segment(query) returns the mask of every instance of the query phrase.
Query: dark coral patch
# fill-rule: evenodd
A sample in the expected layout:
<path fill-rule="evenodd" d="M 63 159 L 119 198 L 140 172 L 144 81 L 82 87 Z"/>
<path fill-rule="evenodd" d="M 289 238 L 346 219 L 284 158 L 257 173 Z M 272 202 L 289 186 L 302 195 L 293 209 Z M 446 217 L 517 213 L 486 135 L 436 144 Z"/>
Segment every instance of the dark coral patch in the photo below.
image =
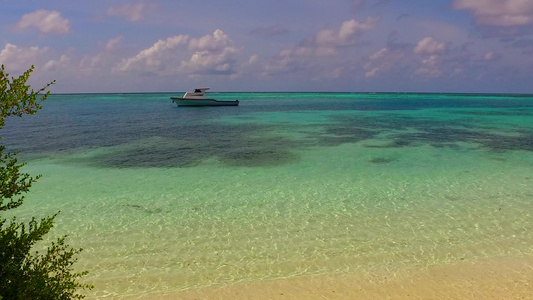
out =
<path fill-rule="evenodd" d="M 369 160 L 369 162 L 373 163 L 374 164 L 387 164 L 393 162 L 391 161 L 395 161 L 393 159 L 381 157 L 377 157 Z"/>

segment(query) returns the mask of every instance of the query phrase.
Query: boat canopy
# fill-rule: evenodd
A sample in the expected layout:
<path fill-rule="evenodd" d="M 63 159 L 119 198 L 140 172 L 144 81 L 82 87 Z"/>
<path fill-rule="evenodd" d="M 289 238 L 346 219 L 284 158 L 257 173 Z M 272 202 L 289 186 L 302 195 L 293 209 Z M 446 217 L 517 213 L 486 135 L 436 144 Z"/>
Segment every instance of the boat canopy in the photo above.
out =
<path fill-rule="evenodd" d="M 194 89 L 194 93 L 204 93 L 205 91 L 211 89 L 208 87 L 204 87 L 200 88 L 196 88 Z"/>

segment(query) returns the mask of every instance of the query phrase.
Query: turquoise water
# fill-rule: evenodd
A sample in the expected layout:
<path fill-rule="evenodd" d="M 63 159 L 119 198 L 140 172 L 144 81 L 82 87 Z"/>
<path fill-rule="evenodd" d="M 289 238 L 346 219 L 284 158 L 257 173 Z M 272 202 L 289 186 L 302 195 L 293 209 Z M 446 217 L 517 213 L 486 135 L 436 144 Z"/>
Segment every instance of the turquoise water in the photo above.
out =
<path fill-rule="evenodd" d="M 198 287 L 316 274 L 390 272 L 490 258 L 533 255 L 533 96 L 521 95 L 267 93 L 214 93 L 216 99 L 241 99 L 239 107 L 175 107 L 169 99 L 170 94 L 104 94 L 52 95 L 38 114 L 9 120 L 2 132 L 2 141 L 12 150 L 21 150 L 20 158 L 28 162 L 24 171 L 44 176 L 34 186 L 23 206 L 12 212 L 20 218 L 50 215 L 60 210 L 52 235 L 69 234 L 68 241 L 72 247 L 84 247 L 76 268 L 90 271 L 86 281 L 97 285 L 88 298 L 125 297 L 175 292 Z"/>

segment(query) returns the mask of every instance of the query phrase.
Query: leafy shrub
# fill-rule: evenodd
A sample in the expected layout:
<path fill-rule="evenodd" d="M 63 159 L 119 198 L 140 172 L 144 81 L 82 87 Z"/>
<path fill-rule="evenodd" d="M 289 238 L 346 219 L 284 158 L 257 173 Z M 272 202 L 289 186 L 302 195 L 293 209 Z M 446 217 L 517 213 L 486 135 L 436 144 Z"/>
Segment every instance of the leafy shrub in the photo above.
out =
<path fill-rule="evenodd" d="M 9 221 L 0 214 L 0 300 L 15 299 L 81 299 L 85 296 L 77 293 L 78 289 L 90 289 L 94 286 L 77 282 L 79 278 L 87 274 L 87 272 L 73 273 L 73 265 L 77 260 L 74 256 L 83 249 L 72 249 L 65 242 L 65 236 L 52 243 L 44 254 L 32 249 L 51 229 L 56 215 L 43 218 L 38 221 L 35 217 L 27 223 L 18 221 L 15 216 Z M 41 108 L 40 103 L 50 95 L 49 91 L 41 95 L 53 82 L 46 85 L 40 90 L 35 91 L 25 84 L 34 68 L 33 66 L 18 78 L 9 78 L 3 65 L 0 69 L 0 129 L 4 126 L 6 117 L 16 116 L 20 117 L 26 114 L 34 114 Z M 24 200 L 24 194 L 28 192 L 31 186 L 41 176 L 33 177 L 19 170 L 26 164 L 19 163 L 16 157 L 17 153 L 4 153 L 6 148 L 0 144 L 0 213 L 21 206 Z"/>

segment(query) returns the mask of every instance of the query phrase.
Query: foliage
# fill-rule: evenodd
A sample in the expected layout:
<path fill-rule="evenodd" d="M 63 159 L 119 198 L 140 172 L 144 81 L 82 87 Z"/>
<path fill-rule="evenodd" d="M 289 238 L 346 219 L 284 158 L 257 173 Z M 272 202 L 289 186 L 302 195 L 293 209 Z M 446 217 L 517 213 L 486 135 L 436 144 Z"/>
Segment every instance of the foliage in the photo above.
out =
<path fill-rule="evenodd" d="M 41 108 L 40 103 L 46 99 L 50 94 L 50 90 L 43 95 L 41 93 L 45 91 L 50 86 L 56 82 L 54 81 L 47 84 L 42 88 L 36 91 L 32 89 L 29 93 L 30 87 L 26 83 L 34 69 L 33 65 L 22 75 L 17 78 L 13 78 L 9 79 L 9 74 L 6 73 L 4 65 L 2 65 L 0 69 L 0 101 L 1 105 L 0 110 L 0 128 L 4 127 L 4 118 L 11 116 L 17 116 L 21 117 L 24 114 L 34 114 Z"/>
<path fill-rule="evenodd" d="M 18 221 L 16 216 L 9 221 L 0 215 L 0 299 L 80 299 L 85 297 L 75 292 L 79 289 L 89 289 L 93 286 L 79 283 L 76 280 L 88 272 L 73 273 L 73 264 L 78 260 L 73 257 L 83 249 L 73 249 L 65 244 L 65 237 L 59 238 L 56 242 L 52 242 L 45 253 L 40 253 L 32 248 L 53 228 L 53 222 L 57 214 L 37 220 L 35 217 L 28 223 Z M 50 95 L 49 91 L 42 94 L 53 82 L 34 92 L 26 83 L 34 68 L 33 66 L 21 76 L 9 79 L 3 65 L 0 69 L 0 129 L 4 126 L 6 117 L 17 116 L 21 117 L 25 114 L 34 114 L 41 108 L 40 104 Z M 4 153 L 5 147 L 0 144 L 0 212 L 19 207 L 23 203 L 24 195 L 37 180 L 41 176 L 33 177 L 19 170 L 26 164 L 19 163 L 16 157 L 17 153 Z"/>

